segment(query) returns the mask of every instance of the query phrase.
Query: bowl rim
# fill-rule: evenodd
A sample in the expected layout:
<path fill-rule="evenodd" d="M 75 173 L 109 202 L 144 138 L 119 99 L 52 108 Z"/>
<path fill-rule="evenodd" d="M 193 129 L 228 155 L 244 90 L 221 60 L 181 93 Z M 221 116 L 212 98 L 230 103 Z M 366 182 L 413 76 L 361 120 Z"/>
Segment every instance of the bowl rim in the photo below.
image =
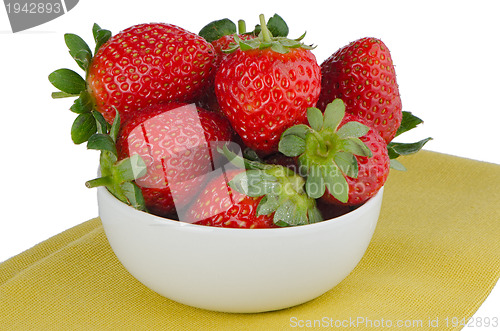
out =
<path fill-rule="evenodd" d="M 378 192 L 363 204 L 354 210 L 340 216 L 314 223 L 303 225 L 285 227 L 271 228 L 259 228 L 255 229 L 239 228 L 231 228 L 208 226 L 184 222 L 171 219 L 148 213 L 137 209 L 121 201 L 111 194 L 107 188 L 103 186 L 97 188 L 98 190 L 98 195 L 100 194 L 104 195 L 106 199 L 112 202 L 112 204 L 118 208 L 123 208 L 132 214 L 136 214 L 142 216 L 136 220 L 143 222 L 148 222 L 149 226 L 152 222 L 159 223 L 156 225 L 167 225 L 181 227 L 191 228 L 198 231 L 216 232 L 236 232 L 234 231 L 250 233 L 272 233 L 276 234 L 276 230 L 280 233 L 298 231 L 302 231 L 306 229 L 317 229 L 318 227 L 325 226 L 332 223 L 346 223 L 358 214 L 365 213 L 374 204 L 376 204 L 378 199 L 382 199 L 384 189 L 385 185 L 381 187 Z"/>

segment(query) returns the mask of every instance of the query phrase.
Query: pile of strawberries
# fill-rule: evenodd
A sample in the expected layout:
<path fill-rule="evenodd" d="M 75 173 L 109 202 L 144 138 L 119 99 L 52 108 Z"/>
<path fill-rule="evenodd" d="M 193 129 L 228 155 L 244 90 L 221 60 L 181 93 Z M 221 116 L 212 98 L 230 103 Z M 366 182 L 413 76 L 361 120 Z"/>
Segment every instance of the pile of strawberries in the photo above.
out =
<path fill-rule="evenodd" d="M 120 200 L 136 208 L 161 216 L 197 224 L 228 227 L 262 228 L 310 224 L 344 213 L 362 204 L 376 194 L 385 183 L 391 166 L 400 170 L 404 168 L 395 158 L 419 151 L 430 138 L 411 144 L 394 143 L 394 137 L 417 126 L 423 121 L 408 112 L 403 112 L 390 51 L 380 39 L 362 38 L 341 48 L 320 65 L 311 51 L 315 48 L 302 42 L 303 36 L 297 39 L 288 39 L 288 26 L 278 14 L 266 21 L 262 14 L 254 31 L 246 32 L 243 20 L 236 25 L 227 19 L 212 22 L 196 34 L 174 25 L 160 23 L 135 25 L 115 35 L 95 24 L 93 30 L 96 46 L 94 51 L 78 36 L 66 33 L 65 38 L 70 54 L 85 73 L 85 79 L 71 69 L 59 69 L 49 75 L 49 80 L 59 91 L 52 94 L 53 98 L 77 97 L 70 109 L 78 115 L 70 131 L 74 142 L 100 151 L 100 177 L 86 182 L 87 187 L 105 186 Z"/>

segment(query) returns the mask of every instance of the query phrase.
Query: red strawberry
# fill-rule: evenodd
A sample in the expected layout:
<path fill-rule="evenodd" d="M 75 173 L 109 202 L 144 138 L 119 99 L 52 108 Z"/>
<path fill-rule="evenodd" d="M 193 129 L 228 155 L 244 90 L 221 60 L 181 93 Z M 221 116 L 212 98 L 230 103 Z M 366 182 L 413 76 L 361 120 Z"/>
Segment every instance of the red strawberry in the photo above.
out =
<path fill-rule="evenodd" d="M 217 71 L 221 64 L 230 54 L 223 52 L 229 49 L 236 44 L 234 35 L 230 35 L 226 35 L 216 40 L 211 42 L 214 47 L 216 54 L 215 72 Z M 211 78 L 205 93 L 201 95 L 197 102 L 203 108 L 215 111 L 221 111 L 215 94 L 215 88 L 214 84 L 215 74 Z M 242 40 L 249 40 L 255 38 L 255 36 L 250 34 L 241 34 L 237 36 Z"/>
<path fill-rule="evenodd" d="M 345 204 L 352 206 L 360 205 L 376 194 L 384 184 L 389 174 L 390 162 L 385 141 L 377 132 L 370 128 L 367 133 L 359 138 L 370 150 L 372 157 L 356 155 L 355 157 L 358 165 L 357 177 L 349 176 L 345 176 L 349 187 L 349 196 L 348 200 Z M 346 114 L 340 126 L 340 129 L 345 123 L 353 121 L 364 123 L 362 119 L 350 114 Z M 334 195 L 327 190 L 322 198 L 323 200 L 339 205 L 339 201 Z"/>
<path fill-rule="evenodd" d="M 226 156 L 232 160 L 231 167 L 234 163 L 246 166 L 247 170 L 226 168 L 211 180 L 189 209 L 187 214 L 180 218 L 181 221 L 203 225 L 226 227 L 253 228 L 267 228 L 280 226 L 301 225 L 322 221 L 321 215 L 316 206 L 316 201 L 305 194 L 304 187 L 304 179 L 291 170 L 279 165 L 269 165 L 247 160 L 228 153 L 226 148 Z"/>
<path fill-rule="evenodd" d="M 228 121 L 219 114 L 196 108 L 194 105 L 172 103 L 156 105 L 144 108 L 128 121 L 124 123 L 116 143 L 119 160 L 137 154 L 144 160 L 147 167 L 147 174 L 134 182 L 141 188 L 148 211 L 154 214 L 162 216 L 169 216 L 178 209 L 183 207 L 193 198 L 194 194 L 205 181 L 206 176 L 218 163 L 217 157 L 223 158 L 218 152 L 212 153 L 213 149 L 217 147 L 217 143 L 227 142 L 231 140 L 232 132 Z"/>
<path fill-rule="evenodd" d="M 261 14 L 262 32 L 260 36 L 251 40 L 239 42 L 240 47 L 223 62 L 216 74 L 215 83 L 215 90 L 219 104 L 223 113 L 227 116 L 233 127 L 246 145 L 261 154 L 270 154 L 277 151 L 279 139 L 284 130 L 292 125 L 305 122 L 306 118 L 306 109 L 316 104 L 320 90 L 320 69 L 309 47 L 298 42 L 283 38 L 272 38 L 269 34 Z"/>
<path fill-rule="evenodd" d="M 387 143 L 394 138 L 402 120 L 402 106 L 396 79 L 396 75 L 389 49 L 381 40 L 373 38 L 364 38 L 353 42 L 337 51 L 321 64 L 322 77 L 321 92 L 317 108 L 324 109 L 328 103 L 337 98 L 342 99 L 346 105 L 346 112 L 356 115 L 363 119 L 381 135 Z"/>
<path fill-rule="evenodd" d="M 211 180 L 202 192 L 186 215 L 187 219 L 196 224 L 209 226 L 239 228 L 267 228 L 278 227 L 273 222 L 273 214 L 257 216 L 257 206 L 263 197 L 249 197 L 231 188 L 228 183 L 235 175 L 245 170 L 233 170 L 224 173 Z"/>
<path fill-rule="evenodd" d="M 115 107 L 119 111 L 123 121 L 127 119 L 129 113 L 155 103 L 162 102 L 177 101 L 181 102 L 190 101 L 200 94 L 206 85 L 210 75 L 214 73 L 215 52 L 213 46 L 198 35 L 171 24 L 156 23 L 132 26 L 112 37 L 101 46 L 91 61 L 87 77 L 88 88 L 94 100 L 96 109 L 101 112 L 107 121 L 111 122 L 115 115 Z"/>
<path fill-rule="evenodd" d="M 280 151 L 289 157 L 298 157 L 299 170 L 302 174 L 307 176 L 306 189 L 308 195 L 314 198 L 322 198 L 326 201 L 337 204 L 360 205 L 375 195 L 384 184 L 388 176 L 390 164 L 386 142 L 379 134 L 365 124 L 363 120 L 351 114 L 345 114 L 345 106 L 339 98 L 326 106 L 324 116 L 318 108 L 310 108 L 308 112 L 309 125 L 298 125 L 286 130 L 280 142 Z"/>

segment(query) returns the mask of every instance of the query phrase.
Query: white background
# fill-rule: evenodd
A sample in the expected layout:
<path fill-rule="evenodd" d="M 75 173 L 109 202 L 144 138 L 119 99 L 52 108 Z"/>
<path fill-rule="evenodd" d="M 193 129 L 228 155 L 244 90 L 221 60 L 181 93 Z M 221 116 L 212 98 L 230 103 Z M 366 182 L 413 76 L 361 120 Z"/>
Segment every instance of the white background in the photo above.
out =
<path fill-rule="evenodd" d="M 47 80 L 48 73 L 63 67 L 80 70 L 70 57 L 62 36 L 67 32 L 79 34 L 93 47 L 91 29 L 93 22 L 116 33 L 134 24 L 150 22 L 165 22 L 178 25 L 197 33 L 206 23 L 219 18 L 245 19 L 249 28 L 258 22 L 258 14 L 263 13 L 268 17 L 278 12 L 288 23 L 291 37 L 297 37 L 307 30 L 305 42 L 319 45 L 314 51 L 319 64 L 340 47 L 353 40 L 366 36 L 379 37 L 389 46 L 396 68 L 404 108 L 425 120 L 424 125 L 398 140 L 414 141 L 430 136 L 434 138 L 425 149 L 500 164 L 500 154 L 498 134 L 500 121 L 500 67 L 497 62 L 500 52 L 498 6 L 495 1 L 421 1 L 417 2 L 395 1 L 265 1 L 261 7 L 258 3 L 240 5 L 235 1 L 117 1 L 81 0 L 75 8 L 62 17 L 24 32 L 12 34 L 5 9 L 0 8 L 0 151 L 1 155 L 0 262 L 66 229 L 97 216 L 96 191 L 85 188 L 84 182 L 95 176 L 99 153 L 72 144 L 69 133 L 75 115 L 68 110 L 72 99 L 52 100 L 50 94 L 54 89 Z M 475 317 L 500 317 L 500 291 L 497 286 Z"/>

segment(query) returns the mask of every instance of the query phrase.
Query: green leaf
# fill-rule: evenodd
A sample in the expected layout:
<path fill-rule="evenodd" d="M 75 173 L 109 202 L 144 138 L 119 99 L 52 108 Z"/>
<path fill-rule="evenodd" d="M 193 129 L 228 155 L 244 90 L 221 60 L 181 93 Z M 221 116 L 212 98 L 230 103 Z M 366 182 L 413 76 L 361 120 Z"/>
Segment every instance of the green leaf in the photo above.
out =
<path fill-rule="evenodd" d="M 91 54 L 85 51 L 81 51 L 79 52 L 73 56 L 74 59 L 79 66 L 81 68 L 87 72 L 89 66 L 92 59 L 92 58 Z"/>
<path fill-rule="evenodd" d="M 345 115 L 345 106 L 344 102 L 340 99 L 336 99 L 329 103 L 326 107 L 324 114 L 324 127 L 330 128 L 337 131 L 337 128 L 341 122 Z"/>
<path fill-rule="evenodd" d="M 295 39 L 294 40 L 299 42 L 305 38 L 307 32 L 304 32 L 301 36 Z"/>
<path fill-rule="evenodd" d="M 322 129 L 323 125 L 323 116 L 322 111 L 315 107 L 311 107 L 307 109 L 307 116 L 308 122 L 311 128 L 314 130 L 319 132 Z"/>
<path fill-rule="evenodd" d="M 110 129 L 109 134 L 113 141 L 116 142 L 119 133 L 121 122 L 121 118 L 118 110 L 115 107 L 115 117 L 112 124 Z"/>
<path fill-rule="evenodd" d="M 255 27 L 252 33 L 257 36 L 261 33 L 261 28 L 260 24 L 256 24 L 258 25 L 255 25 Z"/>
<path fill-rule="evenodd" d="M 325 172 L 323 174 L 324 179 L 326 187 L 331 195 L 341 202 L 346 203 L 348 200 L 349 186 L 346 179 L 340 170 L 334 163 L 331 163 L 326 165 L 322 168 Z"/>
<path fill-rule="evenodd" d="M 288 225 L 293 225 L 294 221 L 294 216 L 293 218 L 295 206 L 291 200 L 287 200 L 280 204 L 280 205 L 277 209 L 274 215 L 273 219 L 274 223 L 279 225 L 280 221 Z"/>
<path fill-rule="evenodd" d="M 325 189 L 325 181 L 323 177 L 323 172 L 320 166 L 313 165 L 309 169 L 307 176 L 305 187 L 308 196 L 314 199 L 317 199 L 324 195 Z"/>
<path fill-rule="evenodd" d="M 68 69 L 59 69 L 49 74 L 49 80 L 53 86 L 66 93 L 71 94 L 75 94 L 79 95 L 82 91 L 86 90 L 86 83 L 84 79 L 77 73 L 72 70 Z"/>
<path fill-rule="evenodd" d="M 68 33 L 64 35 L 65 42 L 69 50 L 72 55 L 77 53 L 83 50 L 83 51 L 87 51 L 88 53 L 93 54 L 92 53 L 89 47 L 85 41 L 80 37 L 77 35 Z"/>
<path fill-rule="evenodd" d="M 352 178 L 357 178 L 358 174 L 358 163 L 356 158 L 352 153 L 344 152 L 337 152 L 334 157 L 334 161 L 336 164 L 344 174 Z"/>
<path fill-rule="evenodd" d="M 257 214 L 258 216 L 263 215 L 268 215 L 276 211 L 280 204 L 279 201 L 279 196 L 277 195 L 267 195 L 262 198 L 257 207 Z"/>
<path fill-rule="evenodd" d="M 294 204 L 294 206 L 292 218 L 289 222 L 290 225 L 304 225 L 309 223 L 307 215 L 307 207 L 306 205 L 298 204 Z"/>
<path fill-rule="evenodd" d="M 292 157 L 298 156 L 304 153 L 306 144 L 304 139 L 296 135 L 283 135 L 279 142 L 278 148 L 280 152 L 287 156 Z"/>
<path fill-rule="evenodd" d="M 92 31 L 96 45 L 95 50 L 96 54 L 99 49 L 99 48 L 111 38 L 112 34 L 109 30 L 101 29 L 99 25 L 94 23 Z"/>
<path fill-rule="evenodd" d="M 424 139 L 414 143 L 404 143 L 390 142 L 387 147 L 390 159 L 394 159 L 402 155 L 408 155 L 416 153 L 421 150 L 426 143 L 433 139 L 430 137 L 425 139 Z"/>
<path fill-rule="evenodd" d="M 274 37 L 287 37 L 289 32 L 289 29 L 286 23 L 278 14 L 274 14 L 268 21 L 267 23 L 267 27 Z"/>
<path fill-rule="evenodd" d="M 295 40 L 287 39 L 280 39 L 279 42 L 284 46 L 290 48 L 297 48 L 302 46 L 304 45 L 300 42 Z"/>
<path fill-rule="evenodd" d="M 237 36 L 236 37 L 236 34 L 234 38 L 237 43 L 242 51 L 246 51 L 254 49 L 260 45 L 255 44 L 251 42 L 252 41 L 247 42 L 241 39 Z"/>
<path fill-rule="evenodd" d="M 141 190 L 135 183 L 129 182 L 125 182 L 120 185 L 121 190 L 123 191 L 123 195 L 126 197 L 128 204 L 129 204 L 136 209 L 144 211 L 147 211 L 143 195 Z"/>
<path fill-rule="evenodd" d="M 104 134 L 108 134 L 110 127 L 109 123 L 107 123 L 107 122 L 101 113 L 95 110 L 93 110 L 92 113 L 96 121 L 97 125 L 97 132 L 100 133 Z"/>
<path fill-rule="evenodd" d="M 73 104 L 70 108 L 70 110 L 78 114 L 87 113 L 91 112 L 93 108 L 93 103 L 89 94 L 86 90 L 80 93 L 79 98 L 76 99 Z"/>
<path fill-rule="evenodd" d="M 291 197 L 281 202 L 274 215 L 273 220 L 276 225 L 284 227 L 287 226 L 292 226 L 303 225 L 317 222 L 322 220 L 321 214 L 319 212 L 316 207 L 315 200 L 305 195 L 301 195 L 299 196 Z"/>
<path fill-rule="evenodd" d="M 83 113 L 78 116 L 73 123 L 71 130 L 71 135 L 72 139 L 75 144 L 80 144 L 88 140 L 93 135 L 94 135 L 97 130 L 97 125 L 95 119 L 91 113 Z"/>
<path fill-rule="evenodd" d="M 222 149 L 218 148 L 218 151 L 224 155 L 231 163 L 239 168 L 244 169 L 246 168 L 246 164 L 245 160 L 235 153 L 228 148 L 226 144 Z"/>
<path fill-rule="evenodd" d="M 100 133 L 96 133 L 94 134 L 88 138 L 87 148 L 90 149 L 105 151 L 108 151 L 117 156 L 117 152 L 116 148 L 115 143 L 111 137 L 109 135 Z M 88 114 L 91 116 L 95 124 L 95 120 L 92 114 Z M 88 115 L 86 114 L 81 114 L 84 115 Z"/>
<path fill-rule="evenodd" d="M 367 157 L 371 157 L 373 155 L 371 151 L 366 145 L 365 143 L 358 138 L 346 138 L 348 139 L 340 140 L 339 145 L 340 143 L 340 150 L 347 152 L 349 152 L 355 155 Z"/>
<path fill-rule="evenodd" d="M 228 182 L 228 185 L 233 189 L 240 193 L 247 195 L 248 189 L 248 182 L 247 173 L 248 172 L 244 171 L 234 176 L 233 179 Z"/>
<path fill-rule="evenodd" d="M 64 35 L 65 42 L 69 50 L 70 55 L 74 58 L 77 63 L 83 70 L 87 71 L 90 62 L 92 58 L 92 52 L 86 42 L 82 38 L 77 35 L 68 33 Z"/>
<path fill-rule="evenodd" d="M 262 170 L 247 170 L 248 182 L 248 195 L 252 197 L 258 197 L 269 194 L 274 195 L 279 193 L 280 186 L 277 180 L 274 176 L 268 174 Z"/>
<path fill-rule="evenodd" d="M 281 54 L 285 54 L 289 52 L 289 51 L 288 47 L 286 47 L 281 43 L 274 42 L 270 44 L 271 50 L 272 50 L 277 53 Z M 261 44 L 262 49 L 264 49 L 268 47 L 264 44 Z"/>
<path fill-rule="evenodd" d="M 209 42 L 212 42 L 219 39 L 224 36 L 233 34 L 237 32 L 236 24 L 229 19 L 225 18 L 220 20 L 214 21 L 210 23 L 205 26 L 200 30 L 199 35 Z"/>
<path fill-rule="evenodd" d="M 411 113 L 412 112 L 403 111 L 402 114 L 402 121 L 396 133 L 396 137 L 397 136 L 414 128 L 420 124 L 424 121 Z"/>
<path fill-rule="evenodd" d="M 251 160 L 249 161 L 263 162 L 263 161 L 257 153 L 256 151 L 250 148 L 246 147 L 243 151 L 243 157 L 246 159 Z"/>
<path fill-rule="evenodd" d="M 337 134 L 341 139 L 352 138 L 358 138 L 363 136 L 367 134 L 370 128 L 365 125 L 355 121 L 352 121 L 345 124 L 340 128 L 338 129 Z"/>
<path fill-rule="evenodd" d="M 282 135 L 282 137 L 288 135 L 295 135 L 303 139 L 305 139 L 308 132 L 310 132 L 310 128 L 307 125 L 303 124 L 298 124 L 286 129 Z"/>
<path fill-rule="evenodd" d="M 113 167 L 113 174 L 116 181 L 121 183 L 135 180 L 143 176 L 147 173 L 147 167 L 144 161 L 138 154 L 135 154 L 130 157 L 119 161 Z"/>
<path fill-rule="evenodd" d="M 229 182 L 229 186 L 234 189 L 241 193 L 251 197 L 258 197 L 269 194 L 274 195 L 278 194 L 279 188 L 279 184 L 277 180 L 274 176 L 267 174 L 265 171 L 257 169 L 252 169 L 242 173 L 238 174 Z"/>
<path fill-rule="evenodd" d="M 394 169 L 395 170 L 401 171 L 405 171 L 407 170 L 405 166 L 396 159 L 390 159 L 390 168 Z"/>
<path fill-rule="evenodd" d="M 322 215 L 318 208 L 317 208 L 315 204 L 314 206 L 310 207 L 307 211 L 308 220 L 310 224 L 320 222 L 324 220 Z"/>

